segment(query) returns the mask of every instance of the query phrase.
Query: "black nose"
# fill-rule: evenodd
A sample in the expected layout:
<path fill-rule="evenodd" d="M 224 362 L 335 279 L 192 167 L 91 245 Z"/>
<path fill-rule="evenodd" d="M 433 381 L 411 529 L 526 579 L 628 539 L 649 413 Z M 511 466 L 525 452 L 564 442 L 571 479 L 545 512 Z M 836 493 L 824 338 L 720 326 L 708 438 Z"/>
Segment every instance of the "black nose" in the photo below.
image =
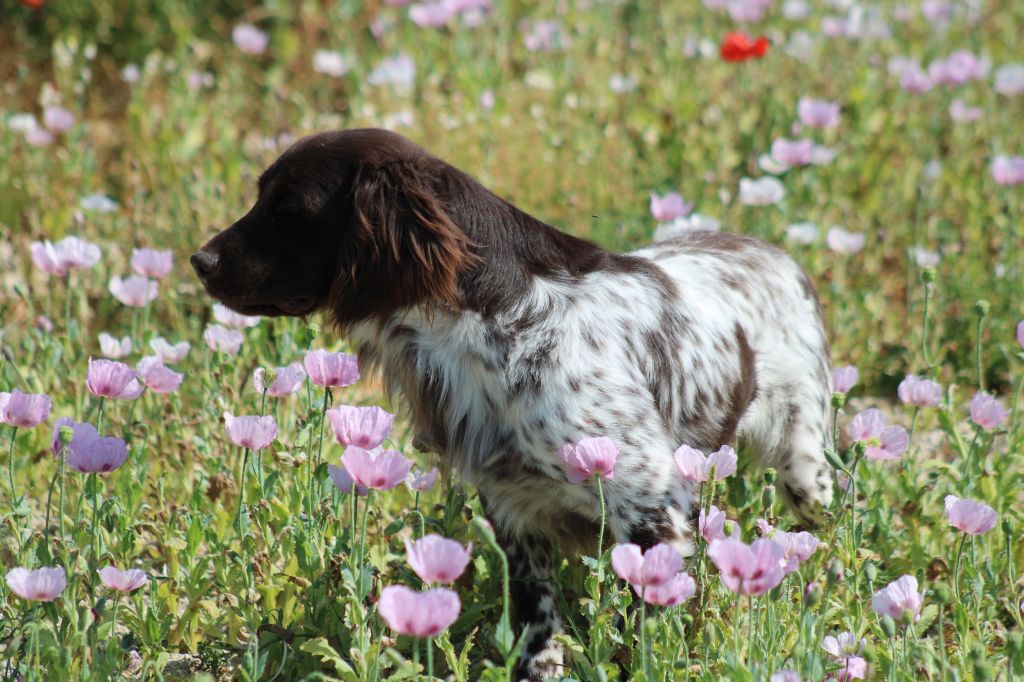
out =
<path fill-rule="evenodd" d="M 215 271 L 219 261 L 219 255 L 203 250 L 201 250 L 190 257 L 190 262 L 197 273 L 201 277 L 207 277 Z"/>

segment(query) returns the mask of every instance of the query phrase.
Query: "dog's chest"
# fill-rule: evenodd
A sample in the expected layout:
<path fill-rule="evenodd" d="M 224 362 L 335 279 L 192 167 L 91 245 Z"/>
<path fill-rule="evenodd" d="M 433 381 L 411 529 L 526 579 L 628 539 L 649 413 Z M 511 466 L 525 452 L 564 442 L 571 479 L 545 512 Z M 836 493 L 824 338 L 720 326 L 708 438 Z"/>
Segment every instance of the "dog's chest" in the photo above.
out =
<path fill-rule="evenodd" d="M 357 338 L 362 356 L 379 366 L 391 391 L 406 402 L 420 438 L 440 453 L 466 478 L 474 483 L 491 474 L 508 476 L 514 468 L 518 475 L 564 481 L 558 448 L 573 437 L 586 418 L 586 402 L 578 383 L 571 383 L 556 348 L 554 331 L 539 328 L 517 338 L 497 323 L 464 313 L 453 319 L 424 321 L 407 317 L 389 324 L 378 333 Z"/>

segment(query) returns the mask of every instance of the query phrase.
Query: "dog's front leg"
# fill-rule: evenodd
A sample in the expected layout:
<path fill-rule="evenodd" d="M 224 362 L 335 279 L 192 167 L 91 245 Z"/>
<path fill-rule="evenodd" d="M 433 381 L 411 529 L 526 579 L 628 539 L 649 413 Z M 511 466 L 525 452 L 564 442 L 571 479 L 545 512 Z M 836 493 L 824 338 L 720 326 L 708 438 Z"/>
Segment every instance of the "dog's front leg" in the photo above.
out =
<path fill-rule="evenodd" d="M 516 637 L 525 633 L 523 648 L 516 671 L 517 679 L 535 682 L 562 677 L 564 670 L 564 650 L 553 639 L 562 629 L 555 593 L 553 551 L 550 542 L 539 535 L 527 532 L 514 534 L 504 531 L 497 519 L 492 519 L 498 541 L 508 559 L 511 583 L 510 587 Z"/>

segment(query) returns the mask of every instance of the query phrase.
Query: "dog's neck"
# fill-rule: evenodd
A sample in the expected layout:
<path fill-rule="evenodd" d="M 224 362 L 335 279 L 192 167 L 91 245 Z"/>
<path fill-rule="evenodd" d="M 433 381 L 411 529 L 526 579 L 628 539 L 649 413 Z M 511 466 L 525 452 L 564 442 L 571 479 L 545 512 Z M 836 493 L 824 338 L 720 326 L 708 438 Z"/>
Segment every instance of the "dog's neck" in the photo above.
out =
<path fill-rule="evenodd" d="M 469 176 L 450 166 L 442 176 L 443 185 L 440 189 L 448 200 L 450 218 L 476 245 L 474 251 L 481 261 L 460 278 L 460 291 L 465 307 L 489 317 L 508 309 L 528 291 L 533 277 L 574 280 L 598 269 L 621 270 L 628 267 L 629 257 L 611 253 L 588 241 L 567 234 L 535 218 L 489 191 Z"/>

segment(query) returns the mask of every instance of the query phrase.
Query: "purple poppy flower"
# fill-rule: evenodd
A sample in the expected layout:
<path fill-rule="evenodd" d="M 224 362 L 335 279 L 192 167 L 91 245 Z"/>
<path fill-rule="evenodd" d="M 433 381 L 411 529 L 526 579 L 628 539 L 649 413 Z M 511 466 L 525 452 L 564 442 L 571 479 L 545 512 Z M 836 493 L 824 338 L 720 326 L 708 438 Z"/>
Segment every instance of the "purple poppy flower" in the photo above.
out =
<path fill-rule="evenodd" d="M 51 398 L 45 394 L 28 394 L 15 389 L 10 392 L 0 392 L 0 422 L 19 428 L 34 428 L 45 420 L 49 415 L 51 408 Z"/>

